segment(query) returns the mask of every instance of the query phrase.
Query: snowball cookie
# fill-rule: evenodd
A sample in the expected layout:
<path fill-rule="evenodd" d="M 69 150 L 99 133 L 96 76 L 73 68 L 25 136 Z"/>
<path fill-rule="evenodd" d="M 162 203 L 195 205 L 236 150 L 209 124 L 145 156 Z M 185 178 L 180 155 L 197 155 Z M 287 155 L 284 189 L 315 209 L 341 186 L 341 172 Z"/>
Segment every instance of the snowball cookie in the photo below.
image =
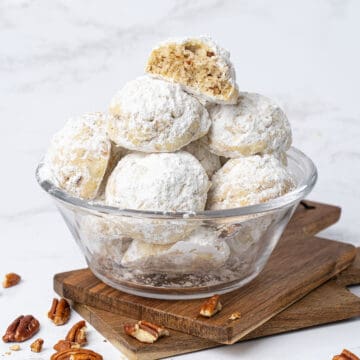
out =
<path fill-rule="evenodd" d="M 84 242 L 86 239 L 90 242 L 104 242 L 111 239 L 117 239 L 123 237 L 123 229 L 119 226 L 117 217 L 115 216 L 107 215 L 103 217 L 92 215 L 84 215 L 81 213 L 77 216 L 78 232 Z"/>
<path fill-rule="evenodd" d="M 218 105 L 209 110 L 210 116 L 212 121 L 212 125 L 207 136 L 207 140 L 210 150 L 217 155 L 227 157 L 233 158 L 258 154 L 277 152 L 283 152 L 289 149 L 292 141 L 292 137 L 290 125 L 284 112 L 271 100 L 259 94 L 242 92 L 241 91 L 237 105 L 228 106 Z"/>
<path fill-rule="evenodd" d="M 111 143 L 106 132 L 108 119 L 103 113 L 87 113 L 83 115 L 69 120 L 65 125 L 53 138 L 45 158 L 45 163 L 49 168 L 56 184 L 70 194 L 85 199 L 94 199 L 97 195 L 109 162 L 111 150 Z"/>
<path fill-rule="evenodd" d="M 190 153 L 197 158 L 205 170 L 209 178 L 221 167 L 220 158 L 216 155 L 211 153 L 208 149 L 207 145 L 201 139 L 187 145 L 182 149 Z"/>
<path fill-rule="evenodd" d="M 151 154 L 137 153 L 129 154 L 122 158 L 110 176 L 106 187 L 106 191 L 105 195 L 107 204 L 121 208 L 128 209 L 163 211 L 200 211 L 204 209 L 210 184 L 205 171 L 197 159 L 187 152 L 182 151 L 174 153 L 155 153 Z"/>
<path fill-rule="evenodd" d="M 91 254 L 94 260 L 98 261 L 102 259 L 109 260 L 119 265 L 120 265 L 125 252 L 129 246 L 132 240 L 130 238 L 123 236 L 123 232 L 117 222 L 117 217 L 115 216 L 106 215 L 102 217 L 94 215 L 85 215 L 81 213 L 76 214 L 76 221 L 78 225 L 78 229 L 77 232 L 79 237 L 88 254 Z"/>
<path fill-rule="evenodd" d="M 125 267 L 145 268 L 153 271 L 180 272 L 206 271 L 215 269 L 223 265 L 230 255 L 230 250 L 226 242 L 222 239 L 218 239 L 216 232 L 208 228 L 202 227 L 198 227 L 191 236 L 184 240 L 168 245 L 161 245 L 151 244 L 140 241 L 133 241 L 125 253 L 121 263 Z"/>
<path fill-rule="evenodd" d="M 174 82 L 181 84 L 185 90 L 209 101 L 218 103 L 231 104 L 235 103 L 237 99 L 238 93 L 235 76 L 235 71 L 230 59 L 230 55 L 228 51 L 220 47 L 211 39 L 207 37 L 176 39 L 166 41 L 158 45 L 151 53 L 146 66 L 146 72 L 152 75 Z"/>
<path fill-rule="evenodd" d="M 131 243 L 131 239 L 122 235 L 122 231 L 116 223 L 102 218 L 97 218 L 94 216 L 90 215 L 83 218 L 83 220 L 80 224 L 78 231 L 80 237 L 83 245 L 86 249 L 87 253 L 94 257 L 106 259 L 116 263 L 120 265 L 125 252 Z"/>
<path fill-rule="evenodd" d="M 232 208 L 262 203 L 280 196 L 294 189 L 295 185 L 295 181 L 291 175 L 276 156 L 268 154 L 262 156 L 257 155 L 229 160 L 220 170 L 216 172 L 212 178 L 212 185 L 209 192 L 207 205 L 208 209 L 213 210 Z"/>
<path fill-rule="evenodd" d="M 155 153 L 151 154 L 137 153 L 130 154 L 121 159 L 108 180 L 105 193 L 105 201 L 109 205 L 127 209 L 162 211 L 187 211 L 191 212 L 204 210 L 210 183 L 204 169 L 195 157 L 184 151 L 173 153 Z M 175 242 L 187 236 L 193 231 L 195 224 L 182 219 L 166 220 L 127 218 L 123 218 L 123 227 L 127 235 L 137 240 L 158 244 L 166 244 Z"/>
<path fill-rule="evenodd" d="M 159 79 L 143 76 L 127 83 L 114 97 L 110 106 L 110 112 L 113 116 L 109 126 L 110 137 L 116 144 L 131 150 L 146 152 L 173 152 L 206 134 L 210 126 L 210 121 L 208 112 L 202 104 L 195 98 L 183 91 L 179 85 L 170 83 Z"/>
<path fill-rule="evenodd" d="M 275 220 L 276 216 L 270 212 L 270 213 L 258 215 L 244 216 L 243 222 L 233 224 L 229 225 L 230 224 L 223 225 L 220 229 L 220 237 L 223 237 L 226 241 L 231 251 L 232 257 L 237 257 L 242 254 L 250 248 L 254 246 L 261 240 L 263 236 L 269 236 L 266 233 L 271 225 L 276 222 Z"/>

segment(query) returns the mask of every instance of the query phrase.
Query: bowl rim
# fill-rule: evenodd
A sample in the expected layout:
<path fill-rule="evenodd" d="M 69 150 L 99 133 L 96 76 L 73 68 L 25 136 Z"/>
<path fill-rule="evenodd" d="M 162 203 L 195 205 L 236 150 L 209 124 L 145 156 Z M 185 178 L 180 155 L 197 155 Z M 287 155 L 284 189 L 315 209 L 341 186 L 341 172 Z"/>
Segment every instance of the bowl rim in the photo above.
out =
<path fill-rule="evenodd" d="M 92 200 L 86 200 L 76 197 L 70 195 L 63 190 L 52 183 L 51 181 L 42 179 L 40 175 L 41 170 L 44 165 L 42 160 L 36 168 L 36 179 L 43 190 L 58 201 L 72 207 L 79 208 L 92 212 L 122 216 L 143 218 L 170 219 L 187 219 L 196 220 L 228 218 L 240 216 L 246 216 L 278 210 L 290 206 L 299 201 L 309 194 L 315 185 L 318 177 L 317 169 L 312 160 L 301 151 L 295 147 L 291 147 L 287 153 L 288 157 L 295 159 L 298 165 L 302 168 L 304 175 L 297 185 L 295 189 L 281 196 L 263 203 L 234 208 L 218 210 L 206 210 L 195 212 L 173 212 L 142 210 L 128 209 L 124 209 L 102 204 Z"/>

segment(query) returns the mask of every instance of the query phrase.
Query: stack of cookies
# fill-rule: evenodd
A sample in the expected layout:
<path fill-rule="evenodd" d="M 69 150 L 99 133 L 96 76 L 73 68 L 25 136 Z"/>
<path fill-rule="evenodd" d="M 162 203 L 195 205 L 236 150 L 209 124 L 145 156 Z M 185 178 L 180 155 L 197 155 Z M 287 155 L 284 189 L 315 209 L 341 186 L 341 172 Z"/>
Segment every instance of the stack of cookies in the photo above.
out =
<path fill-rule="evenodd" d="M 146 63 L 146 74 L 127 83 L 111 100 L 108 113 L 91 113 L 69 120 L 61 131 L 55 135 L 44 160 L 51 176 L 51 181 L 71 195 L 122 209 L 130 209 L 169 212 L 193 212 L 233 208 L 261 203 L 280 196 L 292 190 L 296 185 L 286 166 L 286 152 L 291 144 L 291 129 L 285 113 L 271 100 L 259 94 L 239 92 L 229 53 L 209 38 L 200 37 L 166 41 L 158 45 L 151 53 Z M 200 258 L 216 267 L 222 266 L 229 257 L 230 251 L 226 243 L 219 240 L 217 234 L 209 234 L 209 229 L 186 224 L 166 225 L 153 221 L 150 227 L 141 221 L 127 219 L 126 223 L 115 221 L 113 225 L 85 222 L 91 233 L 99 237 L 116 232 L 129 238 L 130 244 L 121 258 L 121 266 L 135 267 L 145 264 L 158 270 L 169 255 L 185 253 L 192 255 L 180 258 L 174 269 L 201 265 Z"/>

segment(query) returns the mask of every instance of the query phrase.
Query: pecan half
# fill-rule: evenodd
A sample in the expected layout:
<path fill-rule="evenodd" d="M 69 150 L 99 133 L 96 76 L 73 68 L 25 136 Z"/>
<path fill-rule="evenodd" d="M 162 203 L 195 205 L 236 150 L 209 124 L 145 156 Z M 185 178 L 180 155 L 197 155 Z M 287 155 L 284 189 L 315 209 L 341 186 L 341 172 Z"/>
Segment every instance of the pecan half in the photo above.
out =
<path fill-rule="evenodd" d="M 53 349 L 59 352 L 71 349 L 78 349 L 81 347 L 80 344 L 72 342 L 68 340 L 59 340 L 53 347 Z"/>
<path fill-rule="evenodd" d="M 348 350 L 346 349 L 344 349 L 340 355 L 337 355 L 333 357 L 333 360 L 360 360 L 357 356 Z"/>
<path fill-rule="evenodd" d="M 169 331 L 163 327 L 146 321 L 142 320 L 135 324 L 124 324 L 124 330 L 126 334 L 135 338 L 139 341 L 143 343 L 153 343 L 161 337 L 165 336 L 169 336 Z"/>
<path fill-rule="evenodd" d="M 8 288 L 16 285 L 20 282 L 21 278 L 20 275 L 19 275 L 15 273 L 10 273 L 6 274 L 2 284 L 3 286 L 3 288 Z"/>
<path fill-rule="evenodd" d="M 99 354 L 91 350 L 87 349 L 71 349 L 59 352 L 58 352 L 52 355 L 50 359 L 51 360 L 103 360 L 103 357 Z"/>
<path fill-rule="evenodd" d="M 52 320 L 55 325 L 63 325 L 67 323 L 70 317 L 71 311 L 70 305 L 69 304 L 66 299 L 62 298 L 59 300 L 55 298 L 54 297 L 51 308 L 48 313 L 48 318 Z"/>
<path fill-rule="evenodd" d="M 86 332 L 86 324 L 84 320 L 82 320 L 75 324 L 71 328 L 66 336 L 65 340 L 69 341 L 72 343 L 76 343 L 80 345 L 81 346 L 85 345 L 87 343 Z"/>
<path fill-rule="evenodd" d="M 34 352 L 38 353 L 42 351 L 42 347 L 44 342 L 44 340 L 40 338 L 39 338 L 35 340 L 30 346 L 31 351 Z"/>
<path fill-rule="evenodd" d="M 22 342 L 29 339 L 35 335 L 38 331 L 40 327 L 39 321 L 31 315 L 21 315 L 12 322 L 7 329 L 5 334 L 2 338 L 4 342 Z"/>
<path fill-rule="evenodd" d="M 206 317 L 212 317 L 222 309 L 222 306 L 220 302 L 220 297 L 219 295 L 215 295 L 205 301 L 201 307 L 200 311 L 200 315 Z"/>

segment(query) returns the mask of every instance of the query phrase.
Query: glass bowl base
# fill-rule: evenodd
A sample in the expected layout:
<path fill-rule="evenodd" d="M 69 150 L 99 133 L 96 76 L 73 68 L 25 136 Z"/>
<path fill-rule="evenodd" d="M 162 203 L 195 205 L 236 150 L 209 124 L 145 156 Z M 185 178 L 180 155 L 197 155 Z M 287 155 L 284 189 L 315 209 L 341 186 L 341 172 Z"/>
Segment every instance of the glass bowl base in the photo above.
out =
<path fill-rule="evenodd" d="M 239 279 L 239 275 L 235 279 L 235 273 L 232 277 L 227 274 L 228 282 L 221 278 L 217 278 L 210 276 L 204 276 L 204 274 L 199 274 L 198 277 L 202 279 L 202 283 L 207 285 L 201 285 L 197 280 L 197 275 L 183 274 L 179 274 L 173 277 L 171 283 L 169 281 L 169 276 L 158 274 L 152 276 L 149 274 L 133 278 L 128 280 L 102 267 L 100 268 L 89 263 L 89 268 L 98 279 L 113 288 L 133 295 L 150 298 L 168 300 L 184 300 L 197 299 L 209 297 L 215 294 L 224 294 L 233 291 L 242 287 L 251 281 L 261 272 L 263 265 L 259 265 L 249 273 Z"/>

